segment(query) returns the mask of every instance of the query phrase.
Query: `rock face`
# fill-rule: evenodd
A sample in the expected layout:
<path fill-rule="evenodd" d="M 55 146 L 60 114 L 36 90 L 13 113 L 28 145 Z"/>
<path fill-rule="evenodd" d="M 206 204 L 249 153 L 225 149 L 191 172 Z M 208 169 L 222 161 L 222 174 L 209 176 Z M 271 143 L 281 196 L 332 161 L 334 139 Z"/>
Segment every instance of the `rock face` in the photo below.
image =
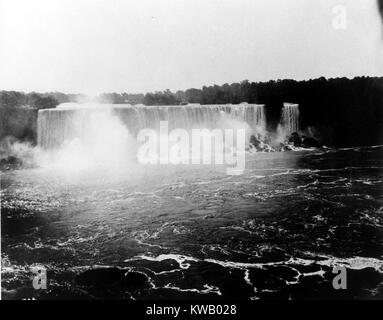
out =
<path fill-rule="evenodd" d="M 249 144 L 249 151 L 254 150 L 258 152 L 270 152 L 279 151 L 283 152 L 286 151 L 290 151 L 297 150 L 294 148 L 321 148 L 322 146 L 320 142 L 314 138 L 305 136 L 304 135 L 300 136 L 297 132 L 293 132 L 290 136 L 287 137 L 285 142 L 281 143 L 278 145 L 274 145 L 271 147 L 266 139 L 265 141 L 261 140 L 261 137 L 253 135 L 250 137 Z"/>
<path fill-rule="evenodd" d="M 285 144 L 281 143 L 280 146 L 279 151 L 283 152 L 287 151 L 291 151 L 293 150 L 292 147 L 287 144 Z"/>
<path fill-rule="evenodd" d="M 298 133 L 297 132 L 293 132 L 288 138 L 288 144 L 292 145 L 296 147 L 300 147 L 302 144 L 302 140 Z"/>
<path fill-rule="evenodd" d="M 250 146 L 252 146 L 252 147 L 257 149 L 260 148 L 261 141 L 253 135 L 250 138 Z"/>

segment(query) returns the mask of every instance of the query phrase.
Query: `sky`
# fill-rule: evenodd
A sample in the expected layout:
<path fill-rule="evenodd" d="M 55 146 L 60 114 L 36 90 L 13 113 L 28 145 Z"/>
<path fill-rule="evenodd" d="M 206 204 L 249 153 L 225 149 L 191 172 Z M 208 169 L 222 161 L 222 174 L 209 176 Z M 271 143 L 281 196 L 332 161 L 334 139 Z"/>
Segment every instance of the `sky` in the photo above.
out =
<path fill-rule="evenodd" d="M 383 76 L 383 29 L 375 0 L 105 0 L 0 0 L 0 90 L 10 90 L 46 92 L 55 91 L 92 94 L 107 92 L 145 92 L 169 89 L 173 91 L 208 85 L 238 82 L 246 79 L 250 81 L 264 81 L 288 78 L 298 80 L 322 77 Z"/>

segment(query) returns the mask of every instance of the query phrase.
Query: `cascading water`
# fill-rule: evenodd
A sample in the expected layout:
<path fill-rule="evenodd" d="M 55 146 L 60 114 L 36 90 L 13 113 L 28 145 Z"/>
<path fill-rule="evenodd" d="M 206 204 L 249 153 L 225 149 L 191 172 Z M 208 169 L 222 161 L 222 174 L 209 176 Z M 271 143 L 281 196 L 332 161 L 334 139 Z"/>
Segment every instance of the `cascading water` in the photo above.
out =
<path fill-rule="evenodd" d="M 44 149 L 53 149 L 58 148 L 64 143 L 75 139 L 84 140 L 90 140 L 95 133 L 109 135 L 121 124 L 133 135 L 137 134 L 139 130 L 147 128 L 158 129 L 160 121 L 168 121 L 170 130 L 178 128 L 186 129 L 199 128 L 215 129 L 216 128 L 229 129 L 235 121 L 245 124 L 252 131 L 248 134 L 257 133 L 261 135 L 265 135 L 265 106 L 253 104 L 225 105 L 196 105 L 174 106 L 142 106 L 120 105 L 107 105 L 91 104 L 87 105 L 75 104 L 63 104 L 55 109 L 39 110 L 38 119 L 38 145 Z M 106 119 L 111 119 L 115 123 L 111 127 L 103 126 Z"/>
<path fill-rule="evenodd" d="M 284 102 L 282 110 L 281 123 L 283 130 L 286 135 L 289 135 L 294 132 L 298 132 L 300 128 L 299 109 L 299 104 L 285 103 Z"/>

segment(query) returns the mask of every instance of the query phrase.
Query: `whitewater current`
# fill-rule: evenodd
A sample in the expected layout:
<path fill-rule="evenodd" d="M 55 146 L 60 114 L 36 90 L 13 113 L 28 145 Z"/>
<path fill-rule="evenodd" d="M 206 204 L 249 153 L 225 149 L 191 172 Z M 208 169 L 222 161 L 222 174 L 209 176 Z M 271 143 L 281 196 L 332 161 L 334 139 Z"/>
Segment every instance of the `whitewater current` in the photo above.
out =
<path fill-rule="evenodd" d="M 246 172 L 237 176 L 227 176 L 225 171 L 213 166 L 173 166 L 167 165 L 130 167 L 115 174 L 108 172 L 79 172 L 74 175 L 44 168 L 9 171 L 1 174 L 2 280 L 3 299 L 35 298 L 40 299 L 64 298 L 87 299 L 113 298 L 126 299 L 202 298 L 221 299 L 325 299 L 345 298 L 370 299 L 383 298 L 383 146 L 277 153 L 246 154 Z M 46 290 L 34 290 L 31 279 L 32 266 L 43 266 L 47 271 L 48 286 Z M 347 290 L 335 290 L 332 285 L 335 266 L 344 266 L 347 270 Z"/>

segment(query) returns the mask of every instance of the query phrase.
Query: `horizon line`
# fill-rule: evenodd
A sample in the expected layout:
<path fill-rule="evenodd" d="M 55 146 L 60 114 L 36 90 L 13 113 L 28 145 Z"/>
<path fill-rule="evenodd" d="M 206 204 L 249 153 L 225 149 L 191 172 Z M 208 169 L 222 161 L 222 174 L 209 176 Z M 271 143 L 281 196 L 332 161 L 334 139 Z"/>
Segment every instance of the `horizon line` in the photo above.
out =
<path fill-rule="evenodd" d="M 0 88 L 0 92 L 6 91 L 9 92 L 20 92 L 26 94 L 30 94 L 34 93 L 38 94 L 61 93 L 67 95 L 83 95 L 89 97 L 96 97 L 105 94 L 113 94 L 111 93 L 120 94 L 144 94 L 142 95 L 153 93 L 164 92 L 168 90 L 174 94 L 180 91 L 184 92 L 191 89 L 199 90 L 203 90 L 203 87 L 222 86 L 226 84 L 230 85 L 238 83 L 239 84 L 246 81 L 250 83 L 256 83 L 254 84 L 273 82 L 291 81 L 300 82 L 305 82 L 312 81 L 324 78 L 326 80 L 344 79 L 351 80 L 358 78 L 383 78 L 383 74 L 381 75 L 360 75 L 351 77 L 345 76 L 330 77 L 328 78 L 324 76 L 313 78 L 298 80 L 290 78 L 285 78 L 271 79 L 263 81 L 251 81 L 248 79 L 244 79 L 240 81 L 231 83 L 227 82 L 220 84 L 214 83 L 216 84 L 203 85 L 199 88 L 195 87 L 190 87 L 186 89 L 182 89 L 172 90 L 167 88 L 160 90 L 141 92 L 117 91 L 103 91 L 95 94 L 91 94 L 82 92 L 69 92 L 57 90 L 41 91 L 33 91 L 15 90 L 13 89 L 9 90 Z"/>

